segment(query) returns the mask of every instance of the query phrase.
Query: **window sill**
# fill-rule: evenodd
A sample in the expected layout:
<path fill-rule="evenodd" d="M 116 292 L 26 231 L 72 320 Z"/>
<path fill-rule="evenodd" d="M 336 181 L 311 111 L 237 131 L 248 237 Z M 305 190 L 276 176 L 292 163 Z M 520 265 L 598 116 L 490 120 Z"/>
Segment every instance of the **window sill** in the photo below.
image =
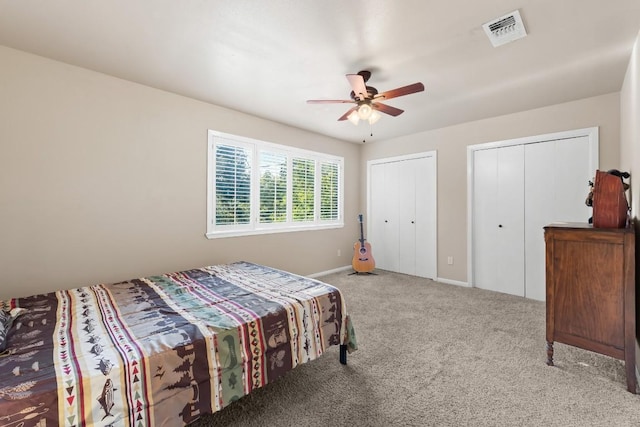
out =
<path fill-rule="evenodd" d="M 236 237 L 282 233 L 293 232 L 325 230 L 343 228 L 345 223 L 341 222 L 339 223 L 335 223 L 319 225 L 310 225 L 292 226 L 285 228 L 269 228 L 246 230 L 239 230 L 219 231 L 207 232 L 205 235 L 207 239 L 211 239 Z"/>

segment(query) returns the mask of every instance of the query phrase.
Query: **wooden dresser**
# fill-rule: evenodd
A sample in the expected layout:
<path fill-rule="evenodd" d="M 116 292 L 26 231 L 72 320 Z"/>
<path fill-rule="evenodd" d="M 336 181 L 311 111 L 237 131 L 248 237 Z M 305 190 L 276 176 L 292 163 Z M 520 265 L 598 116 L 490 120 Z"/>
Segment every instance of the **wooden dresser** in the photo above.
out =
<path fill-rule="evenodd" d="M 636 393 L 635 359 L 636 321 L 635 294 L 635 233 L 633 228 L 616 229 L 595 228 L 585 223 L 558 223 L 544 227 L 546 247 L 546 320 L 547 364 L 553 367 L 553 341 L 560 342 L 603 354 L 625 361 L 628 391 Z"/>

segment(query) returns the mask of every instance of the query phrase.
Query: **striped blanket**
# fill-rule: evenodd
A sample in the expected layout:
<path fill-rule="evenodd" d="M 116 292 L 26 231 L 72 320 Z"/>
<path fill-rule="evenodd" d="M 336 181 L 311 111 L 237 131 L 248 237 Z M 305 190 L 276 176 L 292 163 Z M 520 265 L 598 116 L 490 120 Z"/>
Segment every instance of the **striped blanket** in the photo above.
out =
<path fill-rule="evenodd" d="M 256 264 L 241 262 L 137 279 L 109 285 L 96 285 L 11 300 L 10 306 L 26 308 L 26 312 L 16 319 L 8 338 L 8 348 L 0 358 L 0 426 L 74 426 L 88 424 L 102 426 L 122 425 L 143 426 L 188 424 L 204 414 L 217 411 L 255 389 L 273 381 L 298 365 L 316 359 L 331 345 L 347 344 L 349 352 L 356 349 L 355 337 L 340 291 L 322 282 Z"/>

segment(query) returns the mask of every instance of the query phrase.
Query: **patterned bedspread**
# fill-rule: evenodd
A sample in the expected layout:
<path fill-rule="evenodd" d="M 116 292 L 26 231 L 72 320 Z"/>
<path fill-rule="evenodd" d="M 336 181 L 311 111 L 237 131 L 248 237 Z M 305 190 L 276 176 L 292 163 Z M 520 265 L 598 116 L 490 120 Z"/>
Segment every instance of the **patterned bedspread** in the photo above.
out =
<path fill-rule="evenodd" d="M 143 278 L 109 285 L 97 285 L 12 300 L 13 305 L 26 308 L 27 312 L 17 319 L 9 336 L 7 353 L 0 356 L 0 426 L 74 426 L 88 424 L 103 426 L 128 425 L 137 427 L 188 424 L 204 414 L 214 412 L 282 375 L 300 364 L 318 358 L 330 345 L 347 344 L 349 351 L 356 350 L 355 337 L 339 290 L 322 282 L 263 266 L 241 262 Z"/>

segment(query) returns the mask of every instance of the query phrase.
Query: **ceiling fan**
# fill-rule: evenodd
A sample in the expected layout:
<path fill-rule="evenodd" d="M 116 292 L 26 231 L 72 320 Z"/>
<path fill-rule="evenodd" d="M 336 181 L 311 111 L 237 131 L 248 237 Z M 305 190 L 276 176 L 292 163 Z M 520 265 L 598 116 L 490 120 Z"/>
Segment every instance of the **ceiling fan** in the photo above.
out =
<path fill-rule="evenodd" d="M 365 70 L 354 74 L 347 74 L 346 76 L 352 89 L 350 96 L 351 100 L 308 100 L 307 103 L 312 104 L 341 103 L 352 103 L 356 105 L 350 109 L 337 120 L 339 121 L 348 120 L 355 124 L 360 120 L 366 120 L 373 125 L 380 117 L 377 111 L 393 116 L 398 116 L 405 111 L 385 104 L 380 101 L 394 98 L 422 91 L 424 91 L 424 85 L 420 82 L 387 91 L 379 93 L 377 89 L 366 84 L 372 73 Z"/>

